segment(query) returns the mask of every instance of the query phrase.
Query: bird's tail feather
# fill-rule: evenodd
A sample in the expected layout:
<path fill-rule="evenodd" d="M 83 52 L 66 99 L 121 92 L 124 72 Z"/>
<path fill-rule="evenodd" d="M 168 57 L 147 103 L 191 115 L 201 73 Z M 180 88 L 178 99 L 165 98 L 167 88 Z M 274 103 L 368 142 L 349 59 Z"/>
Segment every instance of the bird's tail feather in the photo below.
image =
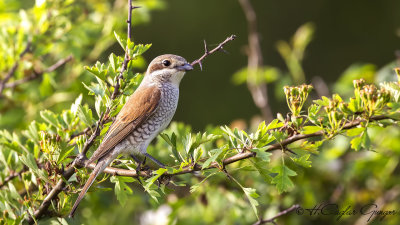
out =
<path fill-rule="evenodd" d="M 100 160 L 99 160 L 95 167 L 90 175 L 90 176 L 79 195 L 72 208 L 71 213 L 70 211 L 69 217 L 73 217 L 74 214 L 78 206 L 86 193 L 90 187 L 93 183 L 97 176 L 111 163 L 112 159 L 110 160 L 109 158 L 105 158 Z"/>

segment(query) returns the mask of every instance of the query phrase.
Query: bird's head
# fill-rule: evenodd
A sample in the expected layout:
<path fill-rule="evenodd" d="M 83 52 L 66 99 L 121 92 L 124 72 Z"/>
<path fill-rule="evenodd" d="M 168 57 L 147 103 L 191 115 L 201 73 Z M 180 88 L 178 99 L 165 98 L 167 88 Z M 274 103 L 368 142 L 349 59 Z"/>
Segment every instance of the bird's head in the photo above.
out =
<path fill-rule="evenodd" d="M 192 70 L 193 68 L 183 57 L 175 55 L 170 54 L 167 54 L 156 57 L 149 65 L 145 77 L 145 79 L 153 81 L 164 82 L 170 82 L 178 86 L 186 71 Z"/>

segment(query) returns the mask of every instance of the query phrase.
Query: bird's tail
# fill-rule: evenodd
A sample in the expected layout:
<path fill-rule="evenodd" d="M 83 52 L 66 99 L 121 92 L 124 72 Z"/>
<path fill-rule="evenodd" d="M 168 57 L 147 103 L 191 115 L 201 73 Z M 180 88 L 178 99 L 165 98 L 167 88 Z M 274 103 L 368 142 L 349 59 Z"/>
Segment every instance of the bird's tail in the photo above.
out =
<path fill-rule="evenodd" d="M 78 206 L 86 193 L 90 187 L 93 183 L 97 176 L 110 164 L 113 159 L 108 158 L 104 158 L 99 160 L 95 167 L 90 175 L 90 176 L 79 195 L 73 206 L 71 211 L 69 215 L 70 219 L 74 214 Z"/>

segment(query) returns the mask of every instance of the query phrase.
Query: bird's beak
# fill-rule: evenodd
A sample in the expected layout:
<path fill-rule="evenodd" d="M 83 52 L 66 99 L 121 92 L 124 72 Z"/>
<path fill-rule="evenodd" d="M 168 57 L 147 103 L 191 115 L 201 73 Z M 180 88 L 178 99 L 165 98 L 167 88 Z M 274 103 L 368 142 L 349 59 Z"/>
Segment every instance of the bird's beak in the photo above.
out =
<path fill-rule="evenodd" d="M 183 64 L 185 65 L 179 66 L 177 68 L 178 70 L 183 71 L 188 71 L 193 70 L 193 67 L 188 63 Z"/>

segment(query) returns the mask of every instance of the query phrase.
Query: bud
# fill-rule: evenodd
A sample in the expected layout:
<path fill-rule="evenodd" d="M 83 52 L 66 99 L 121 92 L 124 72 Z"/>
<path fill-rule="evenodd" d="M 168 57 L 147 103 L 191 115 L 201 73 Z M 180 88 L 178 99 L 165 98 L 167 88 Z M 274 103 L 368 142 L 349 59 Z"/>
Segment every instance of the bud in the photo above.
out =
<path fill-rule="evenodd" d="M 358 80 L 353 80 L 353 84 L 356 89 L 359 89 L 363 87 L 366 81 L 364 81 L 366 80 L 362 78 Z"/>

